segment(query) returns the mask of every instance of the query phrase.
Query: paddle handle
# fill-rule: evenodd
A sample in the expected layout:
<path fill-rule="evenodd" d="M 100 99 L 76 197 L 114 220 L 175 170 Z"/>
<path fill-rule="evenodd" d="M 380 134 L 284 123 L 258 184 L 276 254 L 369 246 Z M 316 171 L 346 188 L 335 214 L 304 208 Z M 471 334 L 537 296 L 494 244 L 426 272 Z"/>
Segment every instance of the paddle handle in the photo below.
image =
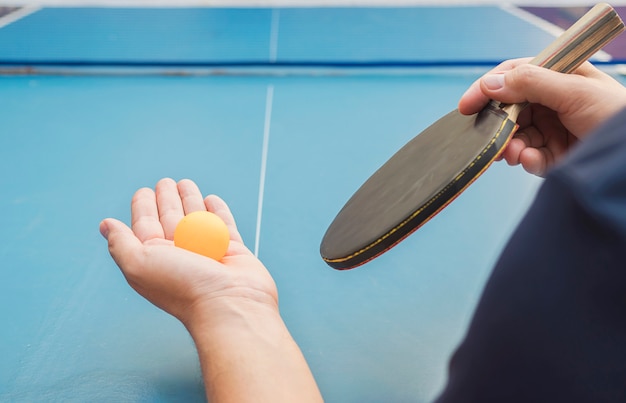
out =
<path fill-rule="evenodd" d="M 624 24 L 617 13 L 609 4 L 599 3 L 590 10 L 546 48 L 528 63 L 563 73 L 569 73 L 573 71 L 624 30 Z M 522 110 L 528 107 L 528 102 L 506 105 L 500 104 L 501 108 L 509 114 L 509 119 L 515 121 Z"/>
<path fill-rule="evenodd" d="M 537 56 L 529 63 L 563 73 L 569 73 L 577 68 L 610 41 L 624 30 L 624 25 L 618 14 L 609 4 L 599 3 L 590 10 Z"/>

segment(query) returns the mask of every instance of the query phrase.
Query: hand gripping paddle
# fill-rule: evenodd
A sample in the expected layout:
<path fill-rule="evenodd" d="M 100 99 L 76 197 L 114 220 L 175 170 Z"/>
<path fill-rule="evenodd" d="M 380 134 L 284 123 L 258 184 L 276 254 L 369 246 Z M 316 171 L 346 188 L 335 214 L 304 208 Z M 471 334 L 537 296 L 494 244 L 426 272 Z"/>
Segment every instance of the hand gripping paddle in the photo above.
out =
<path fill-rule="evenodd" d="M 320 251 L 323 259 L 332 267 L 338 269 L 349 269 L 363 264 L 388 250 L 416 230 L 445 207 L 489 167 L 504 148 L 517 128 L 516 121 L 525 104 L 502 105 L 491 101 L 481 112 L 471 116 L 462 115 L 456 110 L 451 112 L 426 129 L 403 147 L 368 179 L 343 207 L 329 227 L 321 243 Z M 565 73 L 572 72 L 603 46 L 623 31 L 624 25 L 614 9 L 607 4 L 601 3 L 593 8 L 529 63 Z"/>

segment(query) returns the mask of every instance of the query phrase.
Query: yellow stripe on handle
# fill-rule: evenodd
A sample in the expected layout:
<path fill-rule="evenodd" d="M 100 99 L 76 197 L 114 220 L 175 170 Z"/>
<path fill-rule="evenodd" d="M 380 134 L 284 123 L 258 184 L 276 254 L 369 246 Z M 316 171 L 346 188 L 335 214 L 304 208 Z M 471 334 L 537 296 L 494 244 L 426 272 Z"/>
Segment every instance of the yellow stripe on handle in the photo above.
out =
<path fill-rule="evenodd" d="M 614 9 L 609 4 L 601 3 L 595 6 L 531 61 L 529 63 L 563 73 L 570 73 L 624 30 L 624 24 Z"/>

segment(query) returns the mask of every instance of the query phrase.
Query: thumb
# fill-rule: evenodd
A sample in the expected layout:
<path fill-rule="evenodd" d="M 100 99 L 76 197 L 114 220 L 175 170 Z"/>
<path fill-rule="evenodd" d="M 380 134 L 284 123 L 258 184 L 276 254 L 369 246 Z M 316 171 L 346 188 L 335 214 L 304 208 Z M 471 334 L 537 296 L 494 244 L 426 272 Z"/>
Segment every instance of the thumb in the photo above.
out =
<path fill-rule="evenodd" d="M 141 254 L 136 253 L 143 247 L 141 242 L 127 225 L 115 219 L 107 218 L 101 222 L 99 228 L 101 233 L 108 243 L 109 252 L 116 263 L 123 271 L 134 263 L 130 261 Z"/>
<path fill-rule="evenodd" d="M 528 64 L 523 64 L 514 69 L 501 73 L 487 74 L 480 80 L 480 86 L 483 93 L 492 99 L 508 104 L 527 102 L 540 104 L 560 113 L 566 112 L 568 108 L 567 102 L 575 102 L 575 89 L 580 86 L 580 76 L 565 74 L 557 72 L 541 67 Z"/>

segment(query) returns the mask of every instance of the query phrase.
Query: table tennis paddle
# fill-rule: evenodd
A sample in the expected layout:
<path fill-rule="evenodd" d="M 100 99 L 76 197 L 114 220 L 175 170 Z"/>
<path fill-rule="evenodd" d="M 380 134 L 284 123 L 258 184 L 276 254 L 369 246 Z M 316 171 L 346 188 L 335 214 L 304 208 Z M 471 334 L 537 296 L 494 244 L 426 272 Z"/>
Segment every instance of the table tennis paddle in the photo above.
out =
<path fill-rule="evenodd" d="M 319 249 L 324 262 L 336 269 L 349 269 L 364 264 L 390 249 L 420 227 L 444 208 L 486 170 L 502 151 L 517 128 L 516 121 L 518 115 L 526 105 L 522 104 L 501 105 L 492 101 L 480 112 L 471 116 L 462 115 L 458 110 L 450 112 L 414 138 L 397 152 L 364 183 L 340 211 L 325 233 Z M 602 2 L 594 7 L 529 63 L 565 73 L 572 72 L 597 51 L 625 29 L 620 18 L 611 6 Z"/>

